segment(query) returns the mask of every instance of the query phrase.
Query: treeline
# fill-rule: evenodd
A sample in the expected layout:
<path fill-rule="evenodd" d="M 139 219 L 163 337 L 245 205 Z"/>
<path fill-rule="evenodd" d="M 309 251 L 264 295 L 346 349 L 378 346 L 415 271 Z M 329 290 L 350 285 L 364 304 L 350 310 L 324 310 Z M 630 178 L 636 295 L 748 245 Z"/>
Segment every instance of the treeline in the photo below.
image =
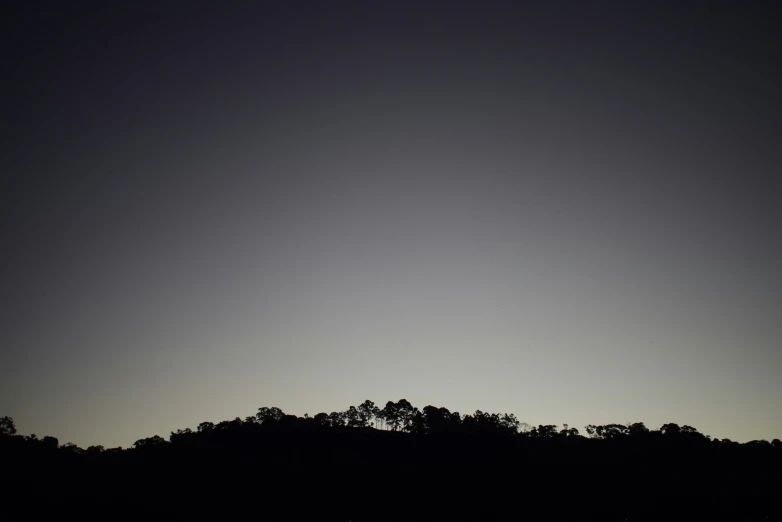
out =
<path fill-rule="evenodd" d="M 648 520 L 779 520 L 782 515 L 782 445 L 779 440 L 739 443 L 702 434 L 691 426 L 669 423 L 652 430 L 642 423 L 587 425 L 583 432 L 567 425 L 529 425 L 519 422 L 514 415 L 479 412 L 465 415 L 432 405 L 419 409 L 403 399 L 380 408 L 369 400 L 343 411 L 298 417 L 275 407 L 261 407 L 255 415 L 173 431 L 167 439 L 158 435 L 137 440 L 129 449 L 59 444 L 56 438 L 18 435 L 12 418 L 0 418 L 0 483 L 17 516 L 48 515 L 107 516 L 119 507 L 125 515 L 156 519 L 162 517 L 241 517 L 265 520 L 378 521 L 403 520 Z"/>
<path fill-rule="evenodd" d="M 535 427 L 519 421 L 514 414 L 489 413 L 477 410 L 472 414 L 462 414 L 450 411 L 446 408 L 429 405 L 419 410 L 404 398 L 396 402 L 388 401 L 382 409 L 369 399 L 342 412 L 321 413 L 300 417 L 284 413 L 279 407 L 260 407 L 255 415 L 216 423 L 206 421 L 199 424 L 195 430 L 188 428 L 173 431 L 167 440 L 159 435 L 137 440 L 132 449 L 141 449 L 170 444 L 188 445 L 195 441 L 208 441 L 211 434 L 249 432 L 260 433 L 273 430 L 294 431 L 334 428 L 373 428 L 378 430 L 416 434 L 478 434 L 512 436 L 531 439 L 582 440 L 617 440 L 625 438 L 636 441 L 673 440 L 687 441 L 694 444 L 740 445 L 729 439 L 718 439 L 701 433 L 690 425 L 664 424 L 659 429 L 651 430 L 642 422 L 627 424 L 586 425 L 584 436 L 577 428 L 567 425 L 539 425 Z M 108 451 L 122 451 L 121 447 L 107 450 L 102 446 L 90 446 L 85 450 L 70 442 L 61 446 L 57 438 L 46 436 L 40 439 L 35 435 L 19 436 L 12 418 L 3 416 L 0 420 L 0 436 L 5 444 L 27 445 L 44 449 L 60 449 L 67 452 L 93 454 Z M 782 449 L 782 443 L 778 438 L 772 441 L 754 440 L 743 444 L 747 446 Z"/>

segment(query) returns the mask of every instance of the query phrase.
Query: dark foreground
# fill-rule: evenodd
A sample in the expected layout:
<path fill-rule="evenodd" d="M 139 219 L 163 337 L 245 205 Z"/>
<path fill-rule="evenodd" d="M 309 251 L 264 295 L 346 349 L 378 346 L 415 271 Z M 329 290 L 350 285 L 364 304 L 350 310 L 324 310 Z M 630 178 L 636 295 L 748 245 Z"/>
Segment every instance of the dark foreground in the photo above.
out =
<path fill-rule="evenodd" d="M 717 520 L 782 520 L 782 447 L 764 442 L 742 444 L 712 440 L 699 435 L 650 431 L 612 438 L 512 435 L 496 433 L 401 433 L 365 427 L 320 427 L 270 422 L 243 428 L 241 422 L 231 429 L 181 433 L 168 441 L 152 437 L 130 450 L 79 449 L 15 436 L 0 439 L 4 520 L 50 517 L 163 519 L 206 518 L 256 520 L 369 521 L 466 520 L 704 521 Z"/>

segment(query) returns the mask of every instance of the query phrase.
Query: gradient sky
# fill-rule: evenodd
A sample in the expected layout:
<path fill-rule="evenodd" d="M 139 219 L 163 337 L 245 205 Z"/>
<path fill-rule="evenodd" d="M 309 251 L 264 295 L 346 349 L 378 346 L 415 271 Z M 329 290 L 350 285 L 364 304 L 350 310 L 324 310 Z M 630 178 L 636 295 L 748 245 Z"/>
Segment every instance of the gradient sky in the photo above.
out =
<path fill-rule="evenodd" d="M 259 406 L 276 406 L 295 414 L 341 411 L 368 398 L 380 404 L 405 397 L 418 407 L 433 404 L 462 412 L 508 412 L 531 424 L 676 423 L 693 425 L 705 434 L 742 441 L 782 437 L 782 89 L 782 18 L 768 2 L 430 2 L 328 2 L 253 2 L 25 3 L 2 7 L 4 94 L 0 248 L 0 415 L 12 415 L 21 434 L 51 435 L 81 445 L 128 446 L 141 437 L 254 414 Z"/>

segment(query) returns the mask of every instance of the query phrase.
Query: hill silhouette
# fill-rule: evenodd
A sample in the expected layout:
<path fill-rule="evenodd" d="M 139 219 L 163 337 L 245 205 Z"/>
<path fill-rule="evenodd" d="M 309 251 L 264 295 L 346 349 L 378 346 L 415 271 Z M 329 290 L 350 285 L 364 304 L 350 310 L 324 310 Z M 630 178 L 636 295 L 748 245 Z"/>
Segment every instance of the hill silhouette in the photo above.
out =
<path fill-rule="evenodd" d="M 464 415 L 431 405 L 419 410 L 403 398 L 380 408 L 369 400 L 343 411 L 300 417 L 286 414 L 277 407 L 261 407 L 255 416 L 177 430 L 166 439 L 158 435 L 138 440 L 129 449 L 94 446 L 84 449 L 70 443 L 61 445 L 56 438 L 18 435 L 12 418 L 0 418 L 0 460 L 5 514 L 21 517 L 140 518 L 204 518 L 270 520 L 368 521 L 413 520 L 567 520 L 607 521 L 696 520 L 782 520 L 782 444 L 779 440 L 738 443 L 701 434 L 694 427 L 669 423 L 651 430 L 642 423 L 586 426 L 584 434 L 569 425 L 523 426 L 513 414 L 476 413 Z"/>

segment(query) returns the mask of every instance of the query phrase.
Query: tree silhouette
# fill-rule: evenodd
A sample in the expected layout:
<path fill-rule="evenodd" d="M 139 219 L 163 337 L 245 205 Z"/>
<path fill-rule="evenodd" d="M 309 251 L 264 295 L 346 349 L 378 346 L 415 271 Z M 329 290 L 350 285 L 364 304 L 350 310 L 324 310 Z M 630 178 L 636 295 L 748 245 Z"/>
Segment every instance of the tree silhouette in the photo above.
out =
<path fill-rule="evenodd" d="M 398 409 L 397 404 L 391 401 L 388 401 L 385 406 L 380 413 L 386 425 L 393 431 L 397 431 L 401 424 L 401 418 Z"/>
<path fill-rule="evenodd" d="M 14 422 L 12 418 L 8 416 L 0 417 L 0 436 L 11 436 L 16 434 L 17 432 Z"/>
<path fill-rule="evenodd" d="M 448 431 L 450 418 L 450 412 L 444 408 L 438 408 L 432 405 L 428 405 L 423 408 L 422 414 L 423 416 L 424 430 L 430 433 L 439 433 Z"/>
<path fill-rule="evenodd" d="M 608 424 L 606 425 L 590 425 L 586 426 L 587 433 L 592 437 L 607 440 L 614 440 L 629 434 L 629 428 L 626 426 L 618 424 Z"/>
<path fill-rule="evenodd" d="M 358 410 L 355 406 L 350 406 L 348 410 L 344 414 L 345 420 L 348 427 L 362 427 L 362 420 Z"/>
<path fill-rule="evenodd" d="M 557 425 L 540 425 L 537 427 L 532 429 L 529 436 L 536 438 L 554 438 L 557 434 Z"/>
<path fill-rule="evenodd" d="M 145 450 L 163 446 L 164 446 L 170 443 L 158 435 L 144 439 L 140 439 L 133 443 L 133 448 Z"/>
<path fill-rule="evenodd" d="M 42 445 L 47 448 L 50 449 L 56 450 L 59 446 L 59 442 L 57 438 L 49 436 L 45 436 L 42 441 Z"/>
<path fill-rule="evenodd" d="M 519 423 L 518 419 L 516 418 L 514 414 L 503 414 L 500 419 L 499 426 L 506 432 L 510 434 L 514 434 L 518 433 Z"/>
<path fill-rule="evenodd" d="M 644 435 L 649 433 L 649 429 L 645 425 L 645 424 L 641 422 L 637 422 L 628 425 L 628 434 L 632 436 L 637 436 Z"/>
<path fill-rule="evenodd" d="M 666 436 L 677 436 L 682 431 L 678 424 L 673 423 L 669 423 L 663 425 L 660 429 L 661 433 Z"/>
<path fill-rule="evenodd" d="M 214 423 L 210 422 L 203 422 L 198 425 L 197 430 L 197 431 L 201 433 L 208 432 L 214 429 Z"/>
<path fill-rule="evenodd" d="M 413 430 L 413 422 L 419 410 L 413 406 L 410 402 L 403 398 L 396 403 L 395 408 L 399 424 L 402 430 L 409 432 Z"/>
<path fill-rule="evenodd" d="M 275 423 L 279 422 L 285 414 L 284 414 L 280 408 L 274 407 L 260 407 L 256 416 L 258 420 L 262 425 L 264 422 Z"/>
<path fill-rule="evenodd" d="M 73 442 L 69 442 L 63 445 L 62 445 L 60 449 L 63 453 L 75 456 L 83 453 L 85 451 Z"/>
<path fill-rule="evenodd" d="M 342 412 L 332 412 L 328 417 L 331 427 L 340 427 L 345 426 L 346 422 L 346 415 Z"/>
<path fill-rule="evenodd" d="M 373 425 L 372 419 L 376 418 L 379 410 L 378 409 L 373 402 L 369 400 L 365 400 L 358 408 L 358 412 L 360 419 L 360 426 L 364 426 L 364 427 Z"/>

